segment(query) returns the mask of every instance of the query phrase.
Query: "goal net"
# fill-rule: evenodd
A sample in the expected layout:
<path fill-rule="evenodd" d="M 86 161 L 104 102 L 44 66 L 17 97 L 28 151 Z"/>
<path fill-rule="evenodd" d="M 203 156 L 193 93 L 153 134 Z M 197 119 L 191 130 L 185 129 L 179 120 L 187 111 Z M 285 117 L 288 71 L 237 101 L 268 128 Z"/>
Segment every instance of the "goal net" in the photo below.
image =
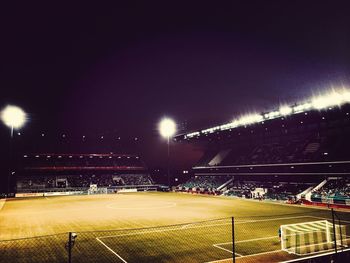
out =
<path fill-rule="evenodd" d="M 333 230 L 333 224 L 326 220 L 319 220 L 321 221 L 316 221 L 292 224 L 284 225 L 280 225 L 281 237 L 281 246 L 284 251 L 298 255 L 313 254 L 332 249 L 334 248 L 335 244 L 340 247 L 343 247 L 346 242 L 346 227 L 343 225 L 335 225 Z"/>

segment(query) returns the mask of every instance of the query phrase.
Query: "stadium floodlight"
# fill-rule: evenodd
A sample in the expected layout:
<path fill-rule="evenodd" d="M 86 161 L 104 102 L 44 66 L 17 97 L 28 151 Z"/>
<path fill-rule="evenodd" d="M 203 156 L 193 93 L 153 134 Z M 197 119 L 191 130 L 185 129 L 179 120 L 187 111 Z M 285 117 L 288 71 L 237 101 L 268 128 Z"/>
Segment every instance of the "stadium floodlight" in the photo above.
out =
<path fill-rule="evenodd" d="M 342 94 L 339 93 L 334 91 L 326 95 L 317 97 L 313 99 L 312 100 L 312 104 L 315 109 L 324 109 L 328 107 L 335 106 L 340 106 L 343 102 L 344 104 L 344 99 L 342 95 Z"/>
<path fill-rule="evenodd" d="M 168 138 L 173 136 L 175 134 L 176 130 L 176 126 L 175 122 L 171 119 L 167 118 L 165 118 L 160 122 L 159 127 L 160 134 L 165 138 Z"/>
<path fill-rule="evenodd" d="M 303 112 L 310 109 L 312 106 L 312 104 L 310 103 L 303 103 L 305 104 L 300 104 L 293 107 L 294 113 L 298 113 Z"/>
<path fill-rule="evenodd" d="M 266 120 L 270 120 L 292 114 L 296 114 L 307 111 L 315 109 L 317 110 L 326 109 L 336 106 L 341 107 L 343 104 L 350 103 L 350 92 L 349 88 L 344 87 L 341 89 L 333 89 L 329 92 L 321 96 L 310 98 L 301 103 L 297 103 L 293 105 L 284 105 L 279 108 L 272 111 L 259 114 L 254 114 L 243 116 L 228 123 L 223 124 L 219 126 L 212 127 L 201 130 L 197 132 L 193 132 L 185 135 L 185 139 L 190 138 L 204 134 L 206 135 L 214 133 L 218 131 L 222 131 L 234 128 L 241 126 L 245 126 L 251 124 L 262 122 Z"/>
<path fill-rule="evenodd" d="M 168 185 L 170 188 L 170 137 L 171 137 L 175 134 L 176 130 L 176 124 L 172 119 L 168 118 L 163 118 L 165 119 L 162 119 L 159 125 L 159 130 L 162 137 L 167 138 L 167 175 Z"/>
<path fill-rule="evenodd" d="M 256 123 L 262 121 L 263 121 L 263 116 L 259 114 L 250 114 L 252 115 L 247 115 L 240 118 L 238 121 L 240 125 L 246 125 Z"/>
<path fill-rule="evenodd" d="M 348 102 L 350 102 L 350 92 L 344 92 L 342 95 L 343 99 L 345 103 Z"/>
<path fill-rule="evenodd" d="M 263 116 L 267 119 L 273 119 L 279 117 L 281 115 L 279 111 L 274 111 L 270 112 L 264 115 L 266 116 Z"/>
<path fill-rule="evenodd" d="M 283 116 L 290 115 L 293 111 L 293 109 L 291 107 L 287 106 L 283 106 L 281 107 L 280 107 L 279 111 L 281 115 L 285 115 Z"/>
<path fill-rule="evenodd" d="M 0 117 L 3 122 L 6 126 L 10 127 L 10 140 L 9 145 L 10 143 L 9 160 L 9 169 L 7 181 L 7 194 L 11 193 L 10 192 L 10 188 L 11 176 L 15 174 L 12 170 L 12 163 L 13 165 L 12 154 L 13 149 L 12 142 L 14 129 L 19 129 L 24 126 L 24 125 L 26 121 L 26 113 L 20 108 L 16 106 L 12 105 L 8 105 L 0 112 Z"/>
<path fill-rule="evenodd" d="M 7 126 L 11 128 L 11 136 L 13 132 L 13 129 L 19 129 L 24 126 L 24 125 L 26 121 L 26 113 L 20 108 L 16 106 L 11 105 L 7 105 L 1 112 L 1 119 L 4 123 Z"/>

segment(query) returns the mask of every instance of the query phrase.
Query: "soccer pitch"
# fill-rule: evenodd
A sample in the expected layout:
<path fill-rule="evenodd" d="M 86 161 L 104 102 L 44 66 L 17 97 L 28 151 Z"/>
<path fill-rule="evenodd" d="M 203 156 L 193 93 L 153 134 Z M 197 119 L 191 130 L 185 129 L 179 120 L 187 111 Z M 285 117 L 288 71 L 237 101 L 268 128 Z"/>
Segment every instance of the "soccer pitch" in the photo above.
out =
<path fill-rule="evenodd" d="M 232 262 L 232 215 L 234 219 L 235 254 L 237 262 L 278 262 L 299 257 L 281 250 L 278 232 L 280 225 L 294 224 L 331 219 L 331 213 L 326 210 L 308 208 L 300 206 L 286 205 L 225 197 L 219 197 L 174 193 L 161 193 L 154 192 L 107 195 L 51 197 L 7 200 L 0 213 L 0 262 L 68 262 L 66 246 L 69 231 L 76 232 L 78 236 L 72 250 L 72 262 L 224 262 Z M 343 222 L 350 224 L 350 213 L 339 213 Z"/>

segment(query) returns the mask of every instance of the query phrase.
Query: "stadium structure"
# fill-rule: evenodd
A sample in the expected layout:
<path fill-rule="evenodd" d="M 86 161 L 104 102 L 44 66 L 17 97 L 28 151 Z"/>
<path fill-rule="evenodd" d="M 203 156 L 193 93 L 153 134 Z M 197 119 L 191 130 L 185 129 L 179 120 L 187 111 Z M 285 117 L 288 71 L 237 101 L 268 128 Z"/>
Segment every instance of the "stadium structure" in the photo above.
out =
<path fill-rule="evenodd" d="M 345 89 L 289 106 L 285 105 L 274 111 L 248 115 L 222 125 L 188 133 L 176 135 L 173 139 L 178 143 L 190 143 L 205 148 L 204 156 L 192 167 L 193 178 L 173 188 L 171 192 L 163 193 L 155 192 L 165 188 L 153 182 L 147 167 L 138 154 L 81 154 L 59 153 L 23 154 L 19 157 L 16 173 L 16 198 L 0 199 L 0 262 L 156 262 L 250 263 L 255 262 L 348 262 L 350 255 L 350 176 L 350 139 L 350 93 Z"/>
<path fill-rule="evenodd" d="M 43 195 L 63 195 L 91 193 L 105 193 L 123 191 L 143 191 L 158 190 L 149 174 L 146 166 L 139 156 L 130 154 L 115 154 L 111 153 L 107 154 L 57 154 L 47 153 L 45 154 L 26 154 L 21 157 L 19 164 L 19 168 L 16 183 L 16 197 Z"/>
<path fill-rule="evenodd" d="M 350 142 L 349 138 L 350 130 L 350 93 L 346 90 L 331 92 L 325 95 L 313 98 L 303 103 L 295 104 L 290 106 L 284 105 L 274 111 L 248 115 L 226 124 L 176 136 L 175 140 L 179 142 L 187 142 L 202 146 L 205 150 L 205 154 L 193 168 L 194 178 L 176 188 L 180 191 L 185 191 L 231 195 L 248 198 L 284 200 L 290 202 L 302 202 L 306 204 L 328 205 L 336 205 L 340 207 L 346 207 L 350 205 L 350 189 L 349 185 L 350 165 Z"/>

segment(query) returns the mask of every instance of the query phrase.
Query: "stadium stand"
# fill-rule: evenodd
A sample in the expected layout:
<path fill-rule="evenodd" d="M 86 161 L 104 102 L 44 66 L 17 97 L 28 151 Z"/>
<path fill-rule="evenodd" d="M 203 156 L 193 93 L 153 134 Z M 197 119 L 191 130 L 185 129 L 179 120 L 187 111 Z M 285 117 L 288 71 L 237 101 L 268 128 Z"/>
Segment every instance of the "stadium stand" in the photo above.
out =
<path fill-rule="evenodd" d="M 350 204 L 350 182 L 349 178 L 330 178 L 323 186 L 318 189 L 312 191 L 311 197 L 311 201 L 316 202 L 327 202 L 342 204 Z"/>
<path fill-rule="evenodd" d="M 217 192 L 219 187 L 225 184 L 231 178 L 228 176 L 197 176 L 192 178 L 185 183 L 178 186 L 177 189 L 181 191 L 186 191 L 205 192 L 209 192 L 213 193 Z"/>
<path fill-rule="evenodd" d="M 312 100 L 303 104 L 297 104 L 269 112 L 242 117 L 229 123 L 210 128 L 176 136 L 175 141 L 182 143 L 192 143 L 204 149 L 203 157 L 192 167 L 195 180 L 190 180 L 189 185 L 193 189 L 203 188 L 203 182 L 210 182 L 215 179 L 208 178 L 218 176 L 222 177 L 229 176 L 233 181 L 220 189 L 220 194 L 231 195 L 248 198 L 261 198 L 279 200 L 288 200 L 292 202 L 302 199 L 312 202 L 326 202 L 348 204 L 349 191 L 350 165 L 350 141 L 347 136 L 350 132 L 350 115 L 349 92 L 339 93 L 334 91 L 326 96 Z M 327 179 L 332 177 L 342 178 L 342 180 Z"/>
<path fill-rule="evenodd" d="M 119 189 L 124 188 L 138 188 L 154 186 L 154 183 L 149 174 L 146 166 L 139 156 L 122 154 L 36 154 L 32 155 L 24 155 L 20 161 L 20 168 L 18 172 L 16 183 L 17 192 L 26 193 L 30 192 L 75 191 L 85 191 L 92 185 L 101 188 Z"/>
<path fill-rule="evenodd" d="M 299 183 L 291 182 L 273 182 L 251 181 L 238 181 L 224 193 L 225 195 L 256 199 L 266 199 L 279 200 L 293 202 L 297 200 L 297 195 L 301 192 L 309 187 L 314 184 Z"/>

